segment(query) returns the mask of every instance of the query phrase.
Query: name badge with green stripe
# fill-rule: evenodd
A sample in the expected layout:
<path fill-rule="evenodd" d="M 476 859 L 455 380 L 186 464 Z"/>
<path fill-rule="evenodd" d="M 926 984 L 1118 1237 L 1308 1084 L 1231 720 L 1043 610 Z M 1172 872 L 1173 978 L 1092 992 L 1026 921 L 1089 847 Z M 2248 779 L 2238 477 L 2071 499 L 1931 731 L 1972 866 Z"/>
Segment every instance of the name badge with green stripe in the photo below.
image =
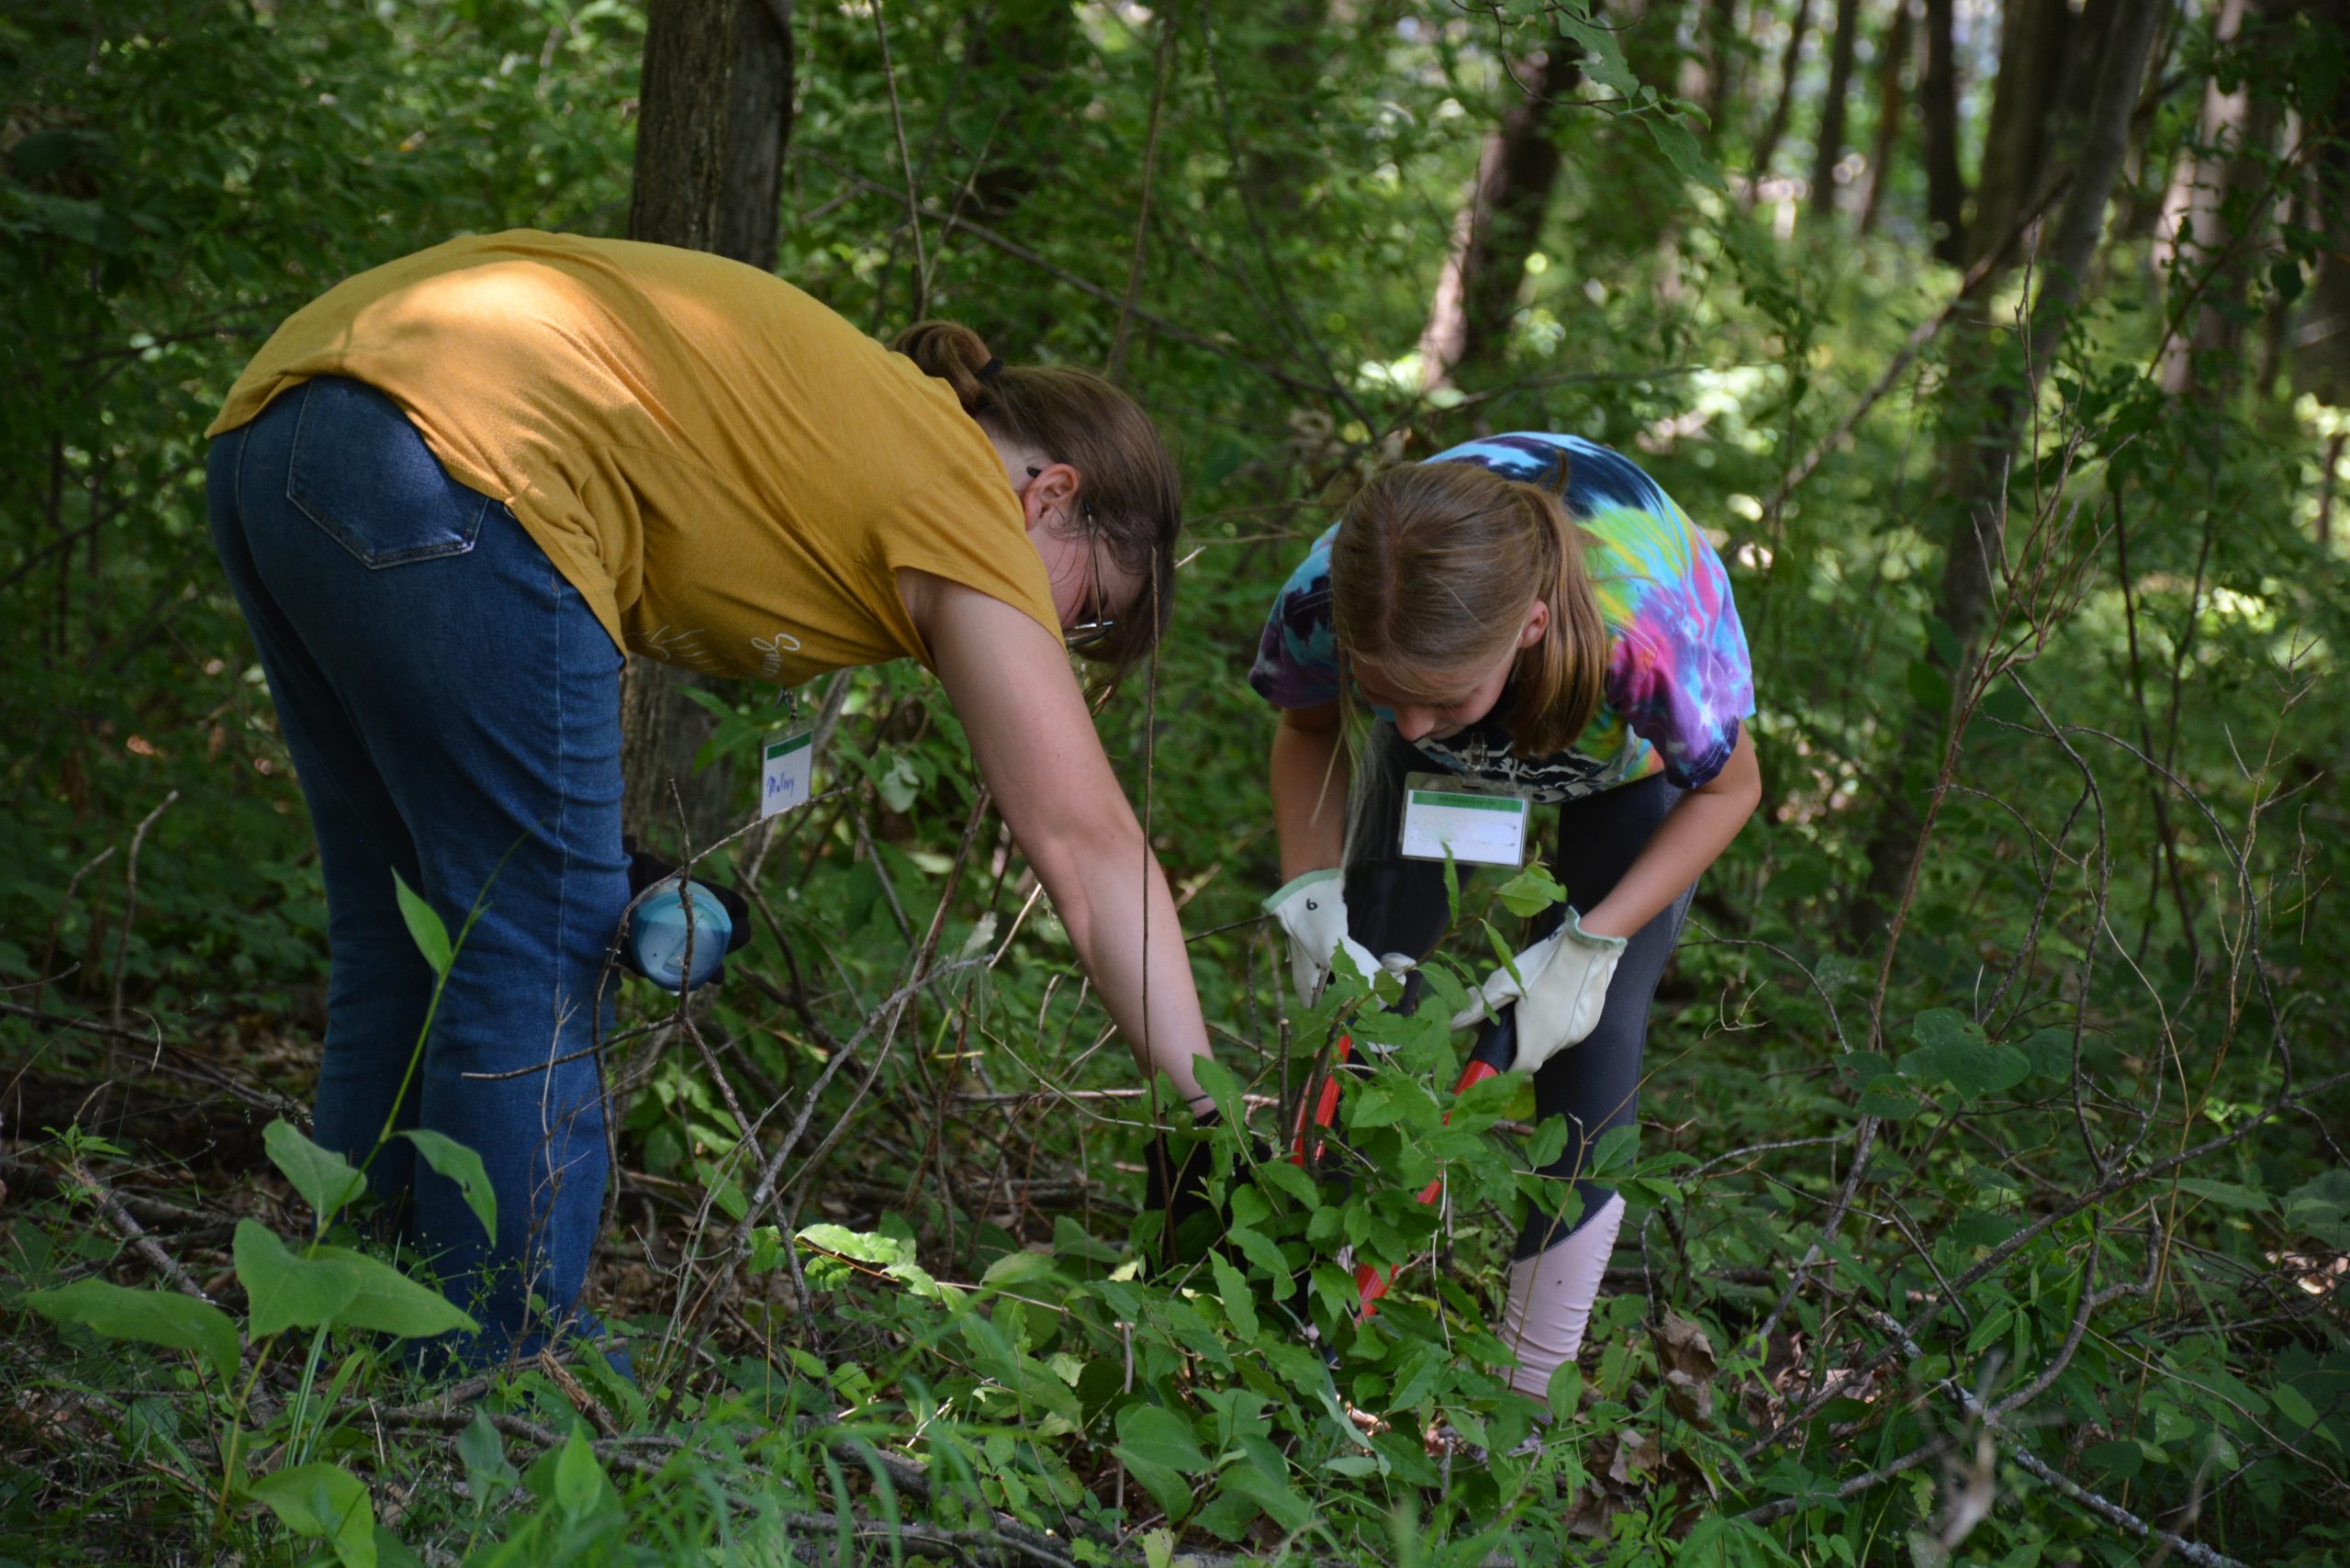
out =
<path fill-rule="evenodd" d="M 1515 790 L 1436 774 L 1414 774 L 1407 778 L 1402 822 L 1400 854 L 1408 858 L 1513 867 L 1524 864 L 1530 812 L 1530 799 Z"/>
<path fill-rule="evenodd" d="M 763 780 L 760 812 L 763 819 L 805 803 L 810 796 L 812 765 L 812 732 L 804 730 L 768 741 L 763 748 Z"/>

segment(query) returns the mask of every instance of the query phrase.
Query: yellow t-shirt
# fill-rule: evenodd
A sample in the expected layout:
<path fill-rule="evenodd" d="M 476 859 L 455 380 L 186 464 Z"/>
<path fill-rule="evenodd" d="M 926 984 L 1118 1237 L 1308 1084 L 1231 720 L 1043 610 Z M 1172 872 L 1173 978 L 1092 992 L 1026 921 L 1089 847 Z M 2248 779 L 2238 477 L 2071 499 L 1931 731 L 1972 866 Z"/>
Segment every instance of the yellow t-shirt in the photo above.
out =
<path fill-rule="evenodd" d="M 786 282 L 728 259 L 663 246 L 518 230 L 453 241 L 348 279 L 285 321 L 238 379 L 207 436 L 243 426 L 285 390 L 318 375 L 354 377 L 391 397 L 453 477 L 507 504 L 621 646 L 680 666 L 789 685 L 835 668 L 928 654 L 897 592 L 895 571 L 913 567 L 969 587 L 1023 610 L 1059 635 L 1048 583 L 994 447 L 946 386 Z"/>

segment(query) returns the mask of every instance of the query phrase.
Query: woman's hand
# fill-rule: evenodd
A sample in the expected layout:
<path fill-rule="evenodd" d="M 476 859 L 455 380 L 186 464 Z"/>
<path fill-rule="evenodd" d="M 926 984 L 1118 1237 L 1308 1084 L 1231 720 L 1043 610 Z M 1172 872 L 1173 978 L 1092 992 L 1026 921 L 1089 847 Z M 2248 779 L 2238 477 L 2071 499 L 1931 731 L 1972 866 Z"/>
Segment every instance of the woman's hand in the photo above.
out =
<path fill-rule="evenodd" d="M 1146 1073 L 1164 1072 L 1195 1107 L 1207 1103 L 1194 1063 L 1211 1053 L 1171 895 L 1107 760 L 1061 644 L 1026 613 L 974 589 L 924 573 L 901 573 L 907 602 L 1002 814 L 1053 902 L 1083 966 Z"/>

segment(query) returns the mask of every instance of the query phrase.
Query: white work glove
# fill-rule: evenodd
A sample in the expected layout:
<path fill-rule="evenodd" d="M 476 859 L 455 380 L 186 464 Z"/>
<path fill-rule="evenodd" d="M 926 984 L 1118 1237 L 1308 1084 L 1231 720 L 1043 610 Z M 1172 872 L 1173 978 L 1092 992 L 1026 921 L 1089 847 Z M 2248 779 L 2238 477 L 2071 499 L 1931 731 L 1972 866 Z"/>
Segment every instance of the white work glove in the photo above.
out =
<path fill-rule="evenodd" d="M 1333 954 L 1342 947 L 1367 980 L 1382 967 L 1379 959 L 1348 935 L 1341 869 L 1327 868 L 1306 873 L 1286 884 L 1260 906 L 1281 924 L 1288 937 L 1293 984 L 1300 1004 L 1310 1007 L 1319 996 L 1332 969 Z M 1391 956 L 1406 969 L 1410 960 Z"/>
<path fill-rule="evenodd" d="M 1517 1045 L 1511 1070 L 1533 1072 L 1556 1053 L 1582 1041 L 1595 1029 L 1602 1014 L 1606 990 L 1626 948 L 1626 939 L 1586 934 L 1572 907 L 1560 931 L 1520 952 L 1514 960 L 1519 979 L 1513 979 L 1507 968 L 1497 969 L 1480 987 L 1485 1005 L 1473 1005 L 1459 1013 L 1450 1023 L 1455 1030 L 1473 1025 L 1484 1016 L 1488 1007 L 1496 1012 L 1516 1001 Z"/>

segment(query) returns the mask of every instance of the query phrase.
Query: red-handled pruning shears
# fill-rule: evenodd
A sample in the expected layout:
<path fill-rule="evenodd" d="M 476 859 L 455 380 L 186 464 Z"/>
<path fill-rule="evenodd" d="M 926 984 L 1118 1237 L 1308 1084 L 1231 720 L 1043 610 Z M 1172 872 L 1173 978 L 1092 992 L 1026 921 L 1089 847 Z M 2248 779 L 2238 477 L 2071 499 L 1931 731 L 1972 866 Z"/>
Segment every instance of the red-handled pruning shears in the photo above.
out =
<path fill-rule="evenodd" d="M 1514 1004 L 1504 1008 L 1481 1028 L 1477 1042 L 1453 1089 L 1456 1097 L 1480 1082 L 1509 1070 L 1517 1051 Z M 1303 1168 L 1307 1162 L 1307 1111 L 1316 1132 L 1332 1125 L 1340 1094 L 1334 1073 L 1350 1058 L 1351 1036 L 1340 1036 L 1332 1052 L 1332 1075 L 1326 1077 L 1310 1105 L 1301 1105 L 1292 1140 L 1292 1162 Z M 1393 1272 L 1367 1263 L 1357 1266 L 1356 1278 L 1359 1294 L 1358 1324 L 1374 1314 L 1376 1302 L 1389 1291 Z M 1425 1186 L 1416 1200 L 1425 1205 L 1436 1202 L 1443 1187 L 1441 1175 Z M 1314 1153 L 1318 1156 L 1322 1148 L 1317 1135 Z"/>

